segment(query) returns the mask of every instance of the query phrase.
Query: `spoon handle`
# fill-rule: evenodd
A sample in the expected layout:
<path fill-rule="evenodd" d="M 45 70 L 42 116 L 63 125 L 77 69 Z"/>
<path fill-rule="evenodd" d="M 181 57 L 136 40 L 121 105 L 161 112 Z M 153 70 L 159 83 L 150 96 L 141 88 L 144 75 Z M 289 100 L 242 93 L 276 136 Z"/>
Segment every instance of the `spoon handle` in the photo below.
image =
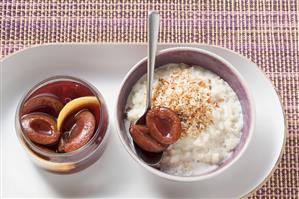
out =
<path fill-rule="evenodd" d="M 159 28 L 159 24 L 160 20 L 159 13 L 156 11 L 150 11 L 148 15 L 148 53 L 147 72 L 147 91 L 146 106 L 146 110 L 150 109 L 151 107 L 152 92 L 153 80 L 154 75 L 155 61 L 157 47 Z"/>

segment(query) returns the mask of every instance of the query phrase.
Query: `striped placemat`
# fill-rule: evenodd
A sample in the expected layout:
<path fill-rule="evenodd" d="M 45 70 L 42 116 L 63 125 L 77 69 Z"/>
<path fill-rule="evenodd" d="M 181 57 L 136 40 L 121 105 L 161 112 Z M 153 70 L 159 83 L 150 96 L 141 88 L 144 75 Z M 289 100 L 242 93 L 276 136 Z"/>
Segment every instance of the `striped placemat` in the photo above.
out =
<path fill-rule="evenodd" d="M 152 9 L 159 10 L 162 18 L 160 30 L 160 42 L 167 43 L 202 43 L 218 45 L 231 49 L 244 55 L 256 63 L 272 81 L 281 97 L 285 110 L 288 127 L 286 144 L 283 157 L 276 170 L 261 187 L 250 194 L 249 198 L 279 198 L 283 196 L 287 198 L 298 198 L 299 192 L 299 78 L 299 1 L 295 0 L 183 0 L 166 0 L 152 1 L 140 0 L 132 1 L 100 0 L 80 1 L 58 0 L 54 1 L 42 0 L 4 0 L 0 5 L 0 25 L 1 29 L 0 40 L 1 58 L 17 51 L 36 44 L 60 42 L 146 42 L 146 23 L 147 11 Z"/>

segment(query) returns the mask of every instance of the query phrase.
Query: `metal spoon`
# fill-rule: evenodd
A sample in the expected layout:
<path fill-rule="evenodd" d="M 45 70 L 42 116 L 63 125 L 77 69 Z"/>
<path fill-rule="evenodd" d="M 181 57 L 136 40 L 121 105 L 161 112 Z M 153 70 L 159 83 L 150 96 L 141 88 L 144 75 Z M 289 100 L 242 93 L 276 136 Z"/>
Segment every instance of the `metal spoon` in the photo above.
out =
<path fill-rule="evenodd" d="M 152 87 L 154 74 L 155 62 L 156 52 L 157 48 L 157 44 L 159 29 L 159 13 L 156 11 L 151 11 L 148 15 L 148 52 L 147 73 L 147 87 L 146 106 L 145 111 L 141 117 L 134 123 L 137 124 L 143 124 L 144 126 L 146 119 L 146 114 L 149 109 L 151 109 Z M 134 142 L 135 151 L 140 158 L 150 166 L 159 168 L 160 163 L 163 153 L 163 152 L 158 153 L 154 153 L 145 151 L 142 149 Z"/>

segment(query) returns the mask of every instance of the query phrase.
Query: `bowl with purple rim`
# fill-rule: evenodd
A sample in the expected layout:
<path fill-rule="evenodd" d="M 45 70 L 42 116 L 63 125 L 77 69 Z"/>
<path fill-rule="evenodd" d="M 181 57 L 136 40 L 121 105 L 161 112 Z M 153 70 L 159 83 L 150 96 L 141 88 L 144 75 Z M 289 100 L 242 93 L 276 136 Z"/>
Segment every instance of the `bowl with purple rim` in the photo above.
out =
<path fill-rule="evenodd" d="M 255 109 L 253 100 L 246 82 L 239 72 L 228 62 L 221 57 L 208 51 L 200 49 L 188 47 L 176 47 L 162 50 L 157 54 L 155 67 L 156 69 L 170 63 L 183 63 L 192 66 L 199 66 L 212 72 L 221 77 L 226 82 L 227 82 L 236 94 L 241 105 L 243 120 L 243 127 L 241 131 L 242 132 L 239 144 L 235 147 L 230 156 L 226 159 L 215 169 L 199 175 L 185 176 L 180 176 L 168 174 L 155 168 L 149 166 L 138 157 L 134 151 L 134 146 L 133 146 L 128 128 L 125 124 L 126 116 L 126 106 L 129 95 L 133 87 L 142 76 L 146 74 L 147 66 L 147 57 L 144 58 L 132 67 L 125 77 L 120 87 L 117 100 L 115 118 L 117 130 L 120 139 L 125 148 L 132 158 L 145 169 L 156 175 L 170 180 L 186 182 L 191 181 L 197 181 L 210 178 L 223 172 L 237 161 L 244 153 L 252 136 L 255 124 Z"/>

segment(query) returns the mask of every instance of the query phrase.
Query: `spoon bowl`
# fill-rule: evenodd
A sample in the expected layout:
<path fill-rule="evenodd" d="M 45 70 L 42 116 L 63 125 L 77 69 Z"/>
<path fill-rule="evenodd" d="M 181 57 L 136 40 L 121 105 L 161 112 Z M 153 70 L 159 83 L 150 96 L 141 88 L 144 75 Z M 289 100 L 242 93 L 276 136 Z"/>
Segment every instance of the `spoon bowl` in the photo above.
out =
<path fill-rule="evenodd" d="M 146 163 L 150 166 L 157 168 L 161 167 L 160 166 L 160 162 L 162 158 L 163 154 L 163 152 L 155 153 L 146 151 L 141 148 L 133 141 L 133 145 L 135 149 L 136 154 Z M 150 109 L 147 109 L 144 113 L 135 123 L 135 124 L 144 125 L 146 124 L 146 117 L 147 111 Z"/>
<path fill-rule="evenodd" d="M 145 162 L 149 165 L 149 166 L 154 167 L 158 169 L 160 168 L 160 162 L 162 158 L 163 154 L 163 152 L 157 153 L 149 152 L 142 149 L 134 142 L 134 147 L 137 155 Z"/>

